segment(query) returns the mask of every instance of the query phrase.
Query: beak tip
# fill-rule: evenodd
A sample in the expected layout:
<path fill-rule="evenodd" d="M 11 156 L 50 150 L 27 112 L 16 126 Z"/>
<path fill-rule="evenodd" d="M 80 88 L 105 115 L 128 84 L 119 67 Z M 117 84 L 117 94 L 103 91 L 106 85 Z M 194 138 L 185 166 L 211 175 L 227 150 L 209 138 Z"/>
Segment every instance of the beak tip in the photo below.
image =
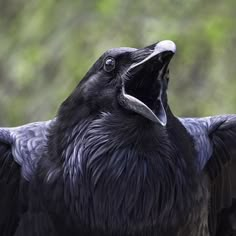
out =
<path fill-rule="evenodd" d="M 159 120 L 159 122 L 164 128 L 167 124 L 167 120 L 163 121 L 160 122 Z"/>
<path fill-rule="evenodd" d="M 176 51 L 176 45 L 173 41 L 169 40 L 162 40 L 164 41 L 159 41 L 161 42 L 157 43 L 154 50 L 159 52 L 170 51 L 173 53 L 177 52 Z"/>

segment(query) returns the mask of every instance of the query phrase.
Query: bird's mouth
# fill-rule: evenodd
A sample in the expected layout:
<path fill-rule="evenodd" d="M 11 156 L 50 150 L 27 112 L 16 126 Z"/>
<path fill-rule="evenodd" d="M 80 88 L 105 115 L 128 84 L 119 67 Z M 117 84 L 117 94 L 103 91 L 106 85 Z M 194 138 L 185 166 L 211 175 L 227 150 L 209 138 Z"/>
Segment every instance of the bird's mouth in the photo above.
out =
<path fill-rule="evenodd" d="M 175 44 L 172 41 L 166 40 L 142 49 L 132 52 L 132 58 L 134 62 L 128 69 L 125 74 L 123 78 L 123 82 L 122 91 L 120 98 L 120 104 L 127 109 L 139 114 L 145 117 L 154 122 L 157 122 L 164 126 L 166 125 L 167 121 L 165 109 L 163 103 L 163 80 L 166 75 L 169 63 L 176 50 Z"/>

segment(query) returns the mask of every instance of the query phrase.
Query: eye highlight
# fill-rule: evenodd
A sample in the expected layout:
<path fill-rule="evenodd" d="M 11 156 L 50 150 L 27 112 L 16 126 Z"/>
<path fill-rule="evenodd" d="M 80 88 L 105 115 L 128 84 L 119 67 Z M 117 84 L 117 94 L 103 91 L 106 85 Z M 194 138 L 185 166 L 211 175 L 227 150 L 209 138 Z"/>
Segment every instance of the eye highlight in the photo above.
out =
<path fill-rule="evenodd" d="M 106 72 L 110 72 L 114 70 L 116 65 L 115 59 L 111 57 L 110 57 L 106 59 L 104 65 L 104 69 Z"/>

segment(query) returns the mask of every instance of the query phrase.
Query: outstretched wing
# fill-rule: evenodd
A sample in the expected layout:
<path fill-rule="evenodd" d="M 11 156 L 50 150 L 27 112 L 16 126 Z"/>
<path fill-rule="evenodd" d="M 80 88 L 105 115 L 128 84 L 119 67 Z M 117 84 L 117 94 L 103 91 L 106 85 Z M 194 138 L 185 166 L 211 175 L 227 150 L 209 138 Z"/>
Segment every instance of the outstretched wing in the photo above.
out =
<path fill-rule="evenodd" d="M 34 173 L 38 161 L 42 155 L 47 139 L 47 131 L 52 122 L 48 121 L 49 122 L 38 122 L 15 128 L 0 128 L 0 235 L 8 236 L 13 235 L 18 224 L 20 207 L 21 208 L 26 206 L 27 199 L 23 199 L 27 196 L 27 186 Z"/>
<path fill-rule="evenodd" d="M 229 236 L 236 235 L 236 115 L 224 115 L 220 116 L 216 116 L 204 118 L 194 118 L 180 119 L 181 121 L 193 138 L 198 155 L 198 159 L 200 168 L 206 171 L 209 176 L 211 185 L 210 188 L 210 193 L 211 197 L 209 207 L 209 224 L 211 235 Z"/>

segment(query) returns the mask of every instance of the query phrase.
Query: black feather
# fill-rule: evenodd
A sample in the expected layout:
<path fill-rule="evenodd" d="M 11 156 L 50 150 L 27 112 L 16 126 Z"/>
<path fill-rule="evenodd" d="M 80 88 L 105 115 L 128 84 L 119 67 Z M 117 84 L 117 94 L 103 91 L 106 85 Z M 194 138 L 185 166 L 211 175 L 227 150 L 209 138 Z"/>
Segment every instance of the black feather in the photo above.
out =
<path fill-rule="evenodd" d="M 20 185 L 20 168 L 18 164 L 14 162 L 12 154 L 10 145 L 4 143 L 0 143 L 0 187 L 1 191 L 0 196 L 0 235 L 9 236 L 13 235 L 16 229 L 19 218 L 19 197 L 18 197 Z"/>

